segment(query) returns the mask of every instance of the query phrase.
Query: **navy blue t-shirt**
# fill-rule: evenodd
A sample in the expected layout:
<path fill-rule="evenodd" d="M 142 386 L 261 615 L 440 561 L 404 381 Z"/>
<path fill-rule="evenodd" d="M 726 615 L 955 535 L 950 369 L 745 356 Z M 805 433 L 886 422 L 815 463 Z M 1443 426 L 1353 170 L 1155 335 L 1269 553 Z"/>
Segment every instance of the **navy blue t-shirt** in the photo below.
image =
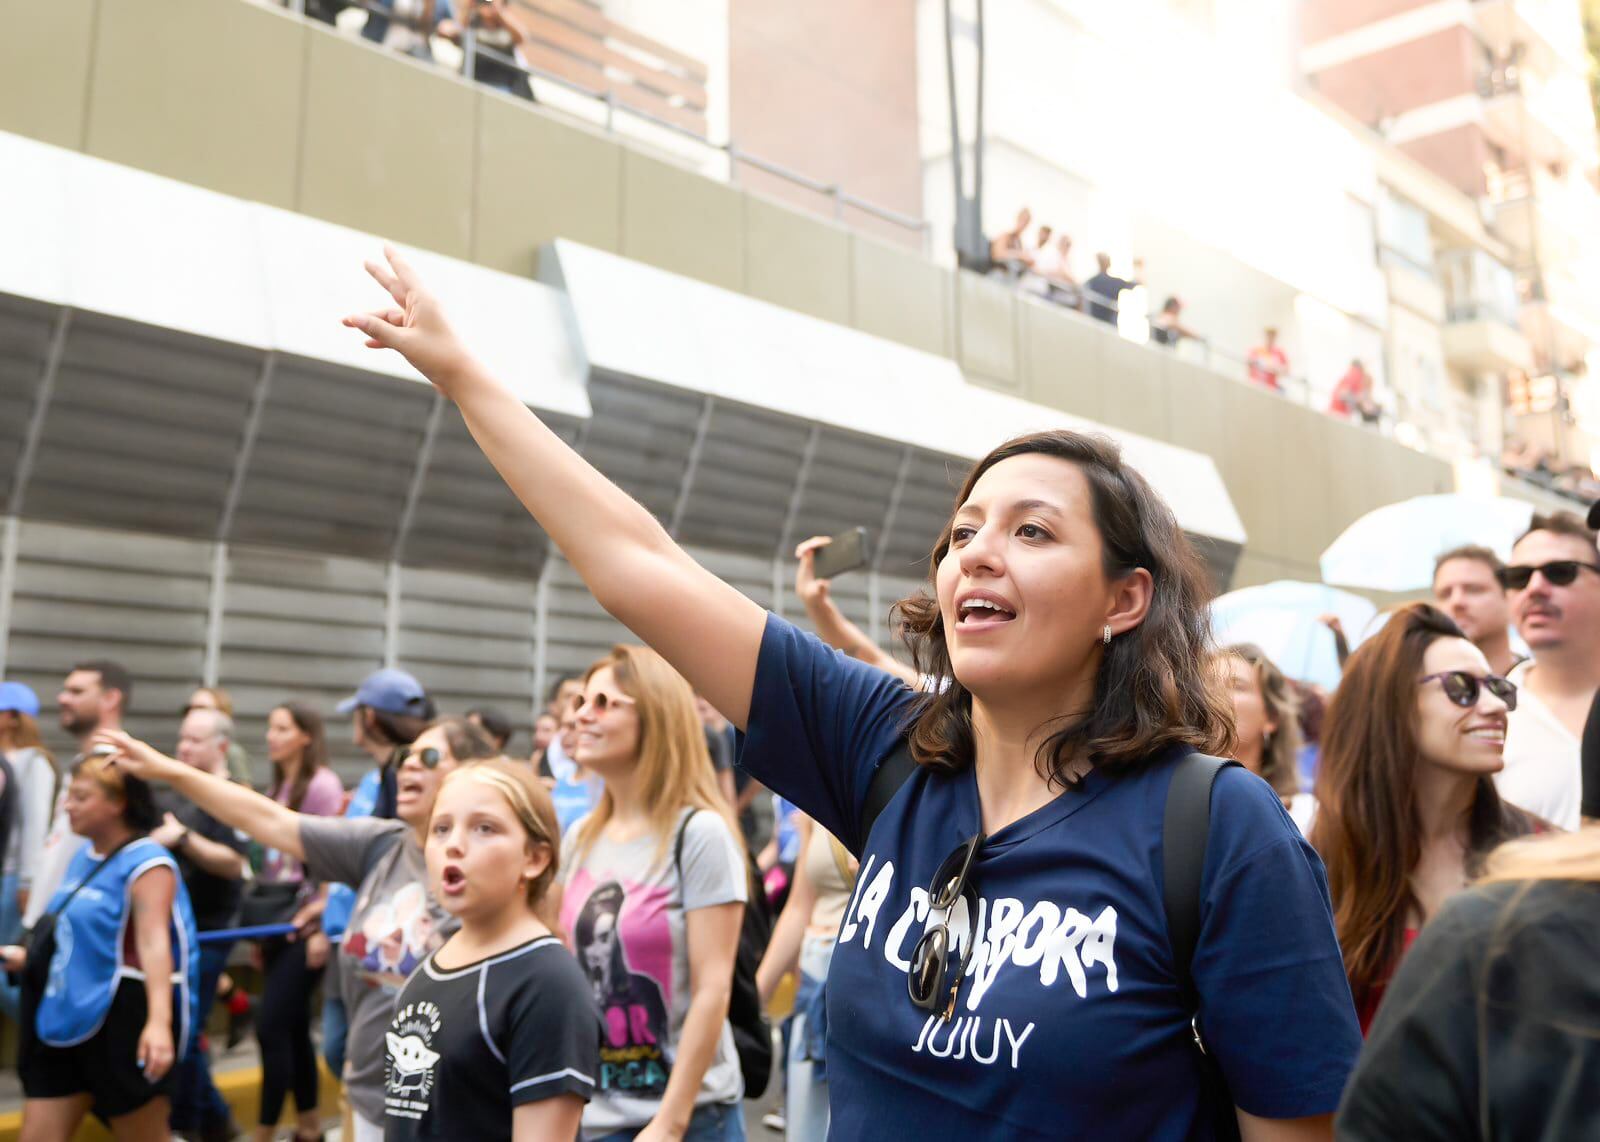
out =
<path fill-rule="evenodd" d="M 981 828 L 974 771 L 946 776 L 920 769 L 895 796 L 872 828 L 832 961 L 827 987 L 832 1139 L 925 1139 L 937 1137 L 1205 1139 L 1212 1135 L 1202 1107 L 1200 1070 L 1170 962 L 1161 887 L 1163 812 L 1176 752 L 1116 777 L 1098 773 L 987 839 L 974 864 L 977 917 L 961 902 L 950 917 L 952 934 L 976 930 L 968 971 L 950 1023 L 910 1003 L 906 982 L 907 959 L 927 924 L 927 884 L 950 852 Z M 1201 931 L 1193 965 L 1205 1036 L 1241 1109 L 1271 1119 L 1333 1112 L 1362 1042 L 1332 922 L 1323 867 L 1266 783 L 1235 766 L 1216 779 L 1202 891 Z M 837 836 L 854 838 L 872 771 L 897 745 L 912 693 L 903 684 L 771 616 L 764 632 L 741 764 Z"/>

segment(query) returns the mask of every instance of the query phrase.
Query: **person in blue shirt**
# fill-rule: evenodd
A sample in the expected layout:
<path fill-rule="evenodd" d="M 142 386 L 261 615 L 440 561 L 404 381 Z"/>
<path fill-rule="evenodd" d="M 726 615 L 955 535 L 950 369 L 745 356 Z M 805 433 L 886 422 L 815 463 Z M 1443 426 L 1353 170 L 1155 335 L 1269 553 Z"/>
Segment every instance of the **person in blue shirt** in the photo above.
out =
<path fill-rule="evenodd" d="M 195 921 L 177 864 L 167 849 L 147 834 L 163 821 L 149 785 L 93 754 L 74 765 L 63 804 L 72 832 L 82 839 L 41 921 L 49 928 L 47 970 L 41 970 L 38 926 L 32 948 L 0 948 L 6 971 L 22 973 L 22 1045 L 18 1067 L 25 1095 L 22 1138 L 68 1140 L 89 1112 L 109 1123 L 117 1139 L 166 1140 L 176 1064 L 193 1045 L 195 992 L 199 968 Z"/>
<path fill-rule="evenodd" d="M 742 763 L 859 855 L 862 870 L 840 929 L 827 989 L 833 1139 L 1046 1138 L 1208 1139 L 1231 1126 L 1252 1142 L 1323 1138 L 1361 1043 L 1319 863 L 1269 786 L 1243 769 L 1223 769 L 1213 786 L 1193 974 L 1199 1011 L 1182 1002 L 1164 917 L 1161 859 L 1166 792 L 1176 763 L 1194 750 L 1224 751 L 1232 734 L 1228 703 L 1210 669 L 1203 568 L 1168 508 L 1107 440 L 1059 430 L 1021 438 L 994 450 L 971 471 L 930 560 L 930 592 L 900 605 L 919 671 L 951 681 L 937 693 L 917 693 L 889 675 L 830 650 L 712 575 L 676 544 L 652 514 L 595 470 L 471 357 L 410 265 L 392 248 L 368 269 L 393 300 L 377 311 L 345 318 L 375 348 L 395 348 L 457 406 L 479 446 L 607 610 L 657 650 L 746 735 Z M 918 765 L 867 831 L 861 822 L 875 770 L 905 744 Z M 1228 1087 L 1223 1104 L 1194 1041 L 1195 1024 Z"/>

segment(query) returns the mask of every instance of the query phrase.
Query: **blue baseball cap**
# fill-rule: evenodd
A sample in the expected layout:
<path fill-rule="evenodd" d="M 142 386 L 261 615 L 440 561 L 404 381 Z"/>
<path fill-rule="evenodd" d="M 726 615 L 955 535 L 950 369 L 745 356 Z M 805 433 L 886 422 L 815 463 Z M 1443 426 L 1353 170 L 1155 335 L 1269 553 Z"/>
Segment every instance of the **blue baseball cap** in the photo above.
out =
<path fill-rule="evenodd" d="M 0 712 L 18 712 L 34 718 L 38 717 L 40 708 L 39 701 L 33 690 L 24 684 L 16 682 L 0 682 Z"/>
<path fill-rule="evenodd" d="M 370 675 L 362 681 L 355 694 L 338 705 L 337 713 L 348 714 L 362 706 L 390 714 L 422 716 L 426 711 L 428 704 L 427 696 L 420 682 L 408 672 L 397 669 L 382 669 Z"/>

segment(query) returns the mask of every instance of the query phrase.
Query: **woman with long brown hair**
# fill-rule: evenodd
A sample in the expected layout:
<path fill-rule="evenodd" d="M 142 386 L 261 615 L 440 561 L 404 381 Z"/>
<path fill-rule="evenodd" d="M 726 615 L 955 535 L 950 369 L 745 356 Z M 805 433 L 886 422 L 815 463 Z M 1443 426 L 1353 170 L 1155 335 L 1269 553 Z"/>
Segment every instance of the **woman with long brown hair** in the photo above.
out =
<path fill-rule="evenodd" d="M 310 1032 L 312 1000 L 326 963 L 329 945 L 319 934 L 312 940 L 273 938 L 261 942 L 264 988 L 255 1026 L 262 1057 L 262 1084 L 256 1140 L 270 1141 L 287 1095 L 292 1091 L 297 1111 L 297 1137 L 312 1139 L 320 1136 L 317 1063 Z M 292 812 L 327 817 L 340 815 L 344 789 L 329 765 L 324 727 L 320 714 L 299 702 L 286 702 L 270 711 L 266 733 L 267 751 L 273 776 L 269 797 Z M 270 846 L 242 907 L 246 924 L 286 922 L 321 889 L 306 875 L 301 860 L 292 853 Z"/>
<path fill-rule="evenodd" d="M 596 809 L 574 824 L 563 841 L 561 919 L 604 1021 L 599 1084 L 583 1115 L 586 1138 L 678 1137 L 723 1141 L 742 1137 L 740 1066 L 727 1016 L 732 974 L 749 883 L 738 824 L 720 791 L 691 687 L 660 655 L 642 646 L 619 646 L 588 670 L 577 715 L 575 761 L 604 782 Z"/>
<path fill-rule="evenodd" d="M 1339 1137 L 1359 1142 L 1422 1139 L 1457 1140 L 1594 1138 L 1596 1129 L 1595 1090 L 1600 1067 L 1600 830 L 1591 826 L 1577 832 L 1511 842 L 1492 853 L 1479 885 L 1451 899 L 1423 932 L 1395 976 L 1339 1111 Z"/>
<path fill-rule="evenodd" d="M 1486 658 L 1442 611 L 1421 602 L 1394 610 L 1384 627 L 1352 654 L 1327 715 L 1316 787 L 1319 808 L 1310 838 L 1326 864 L 1338 934 L 1353 995 L 1365 1030 L 1377 1010 L 1387 983 L 1417 933 L 1447 899 L 1464 888 L 1488 851 L 1504 840 L 1534 831 L 1537 820 L 1499 798 L 1492 776 L 1502 768 L 1507 712 L 1516 706 L 1516 686 L 1490 672 Z"/>
<path fill-rule="evenodd" d="M 928 589 L 901 612 L 921 672 L 952 680 L 941 692 L 919 694 L 878 669 L 837 654 L 708 572 L 640 505 L 586 462 L 468 354 L 412 268 L 390 248 L 389 265 L 368 267 L 393 300 L 378 312 L 346 318 L 375 348 L 396 348 L 459 408 L 478 444 L 604 607 L 662 655 L 746 736 L 742 765 L 846 843 L 863 865 L 828 971 L 831 1137 L 842 1142 L 961 1137 L 1205 1139 L 1237 1131 L 1250 1141 L 1323 1138 L 1360 1042 L 1318 862 L 1266 783 L 1234 766 L 1213 774 L 1188 758 L 1227 749 L 1232 715 L 1211 674 L 1204 567 L 1169 509 L 1109 440 L 1063 431 L 1034 433 L 997 447 L 970 471 L 929 560 Z M 1193 957 L 1174 957 L 1166 920 L 1161 864 L 1167 792 L 1176 773 L 1214 775 L 1194 905 L 1203 913 Z M 600 894 L 589 920 L 608 934 L 631 919 Z M 871 798 L 878 770 L 908 777 Z M 1194 1045 L 1197 1021 L 1218 1075 Z"/>

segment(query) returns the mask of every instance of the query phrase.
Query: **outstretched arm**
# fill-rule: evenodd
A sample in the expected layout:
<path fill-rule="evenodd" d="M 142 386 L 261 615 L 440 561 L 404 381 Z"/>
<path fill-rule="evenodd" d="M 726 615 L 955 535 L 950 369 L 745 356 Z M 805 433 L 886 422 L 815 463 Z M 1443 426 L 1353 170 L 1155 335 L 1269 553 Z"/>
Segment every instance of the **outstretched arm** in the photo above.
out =
<path fill-rule="evenodd" d="M 115 750 L 114 763 L 126 772 L 147 781 L 167 784 L 212 817 L 295 859 L 304 860 L 298 814 L 275 801 L 241 785 L 177 761 L 121 731 L 100 731 L 91 739 L 90 748 L 104 746 Z"/>
<path fill-rule="evenodd" d="M 392 247 L 386 247 L 387 267 L 368 262 L 367 269 L 389 292 L 395 305 L 344 320 L 367 335 L 369 347 L 395 349 L 458 407 L 471 434 L 504 480 L 572 565 L 603 607 L 674 665 L 709 702 L 742 729 L 747 722 L 756 661 L 767 616 L 760 607 L 696 563 L 646 510 L 577 454 L 467 352 L 413 269 Z"/>

